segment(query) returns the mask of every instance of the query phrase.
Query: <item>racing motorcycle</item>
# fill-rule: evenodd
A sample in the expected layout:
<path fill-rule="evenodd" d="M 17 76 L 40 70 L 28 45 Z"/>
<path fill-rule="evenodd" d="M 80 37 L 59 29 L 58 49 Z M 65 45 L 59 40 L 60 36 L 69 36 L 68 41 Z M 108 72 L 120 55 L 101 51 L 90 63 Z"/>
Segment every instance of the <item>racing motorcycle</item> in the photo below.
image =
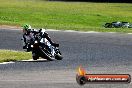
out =
<path fill-rule="evenodd" d="M 45 58 L 46 59 L 50 61 L 55 60 L 53 59 L 62 60 L 63 59 L 62 55 L 59 49 L 59 45 L 58 47 L 51 45 L 49 41 L 45 38 L 43 38 L 41 33 L 43 33 L 41 31 L 43 30 L 39 30 L 39 32 L 35 32 L 34 35 L 34 40 L 31 40 L 29 44 L 28 42 L 27 49 L 27 51 L 32 51 L 32 56 L 33 60 L 35 60 L 39 59 L 39 57 Z M 45 43 L 42 42 L 45 41 Z"/>
<path fill-rule="evenodd" d="M 107 28 L 132 28 L 131 24 L 128 22 L 113 22 L 111 23 L 105 23 L 104 27 Z"/>

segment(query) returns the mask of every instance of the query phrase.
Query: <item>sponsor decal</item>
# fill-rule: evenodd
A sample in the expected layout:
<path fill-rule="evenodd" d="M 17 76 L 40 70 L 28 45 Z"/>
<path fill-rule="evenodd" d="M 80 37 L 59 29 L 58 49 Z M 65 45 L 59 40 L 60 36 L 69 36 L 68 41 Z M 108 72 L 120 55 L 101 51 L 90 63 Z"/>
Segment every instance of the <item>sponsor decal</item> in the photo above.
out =
<path fill-rule="evenodd" d="M 78 69 L 78 74 L 76 76 L 76 80 L 79 85 L 83 85 L 87 83 L 130 83 L 131 81 L 131 76 L 128 74 L 87 74 L 85 70 L 83 70 L 85 69 L 80 66 Z"/>

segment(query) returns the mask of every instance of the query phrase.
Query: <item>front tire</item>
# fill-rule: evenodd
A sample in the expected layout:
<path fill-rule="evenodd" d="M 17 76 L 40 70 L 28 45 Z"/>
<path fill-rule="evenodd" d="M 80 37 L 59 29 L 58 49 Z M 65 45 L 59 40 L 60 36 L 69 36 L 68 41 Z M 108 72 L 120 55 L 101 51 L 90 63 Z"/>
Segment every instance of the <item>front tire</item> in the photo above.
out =
<path fill-rule="evenodd" d="M 55 59 L 60 60 L 64 59 L 63 58 L 61 54 L 59 52 L 57 55 L 56 53 Z"/>
<path fill-rule="evenodd" d="M 36 51 L 32 52 L 32 56 L 33 60 L 35 60 L 39 59 L 39 56 L 34 52 Z"/>
<path fill-rule="evenodd" d="M 33 56 L 33 60 L 36 60 L 40 58 L 37 56 Z"/>

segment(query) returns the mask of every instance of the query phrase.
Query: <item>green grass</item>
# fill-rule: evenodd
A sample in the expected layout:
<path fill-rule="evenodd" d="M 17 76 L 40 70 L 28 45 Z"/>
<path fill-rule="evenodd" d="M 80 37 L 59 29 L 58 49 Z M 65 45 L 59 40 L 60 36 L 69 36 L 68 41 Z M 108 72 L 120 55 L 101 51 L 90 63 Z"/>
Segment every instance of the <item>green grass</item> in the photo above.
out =
<path fill-rule="evenodd" d="M 0 50 L 0 62 L 4 62 L 15 61 L 24 60 L 31 59 L 32 58 L 31 53 L 24 52 L 20 51 L 6 50 Z"/>
<path fill-rule="evenodd" d="M 63 30 L 73 30 L 92 31 L 99 31 L 104 32 L 108 31 L 123 32 L 132 32 L 132 29 L 108 29 L 103 28 L 102 25 L 107 22 L 118 21 L 125 21 L 132 22 L 132 4 L 120 3 L 100 3 L 80 2 L 53 2 L 41 0 L 0 0 L 0 24 L 17 25 L 21 25 L 25 23 L 29 23 L 34 27 L 42 28 L 40 27 L 46 28 L 44 27 L 49 28 Z"/>

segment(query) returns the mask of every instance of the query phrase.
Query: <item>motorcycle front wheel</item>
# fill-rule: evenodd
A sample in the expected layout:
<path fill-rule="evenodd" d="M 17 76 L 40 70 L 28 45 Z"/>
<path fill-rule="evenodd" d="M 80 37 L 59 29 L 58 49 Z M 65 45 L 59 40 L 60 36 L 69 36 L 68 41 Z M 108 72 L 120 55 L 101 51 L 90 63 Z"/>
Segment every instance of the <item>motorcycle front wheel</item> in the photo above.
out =
<path fill-rule="evenodd" d="M 60 60 L 64 59 L 63 58 L 59 50 L 59 54 L 58 52 L 55 56 L 55 59 Z"/>
<path fill-rule="evenodd" d="M 32 52 L 32 56 L 33 60 L 35 60 L 39 59 L 39 56 L 36 54 L 38 53 Z"/>

